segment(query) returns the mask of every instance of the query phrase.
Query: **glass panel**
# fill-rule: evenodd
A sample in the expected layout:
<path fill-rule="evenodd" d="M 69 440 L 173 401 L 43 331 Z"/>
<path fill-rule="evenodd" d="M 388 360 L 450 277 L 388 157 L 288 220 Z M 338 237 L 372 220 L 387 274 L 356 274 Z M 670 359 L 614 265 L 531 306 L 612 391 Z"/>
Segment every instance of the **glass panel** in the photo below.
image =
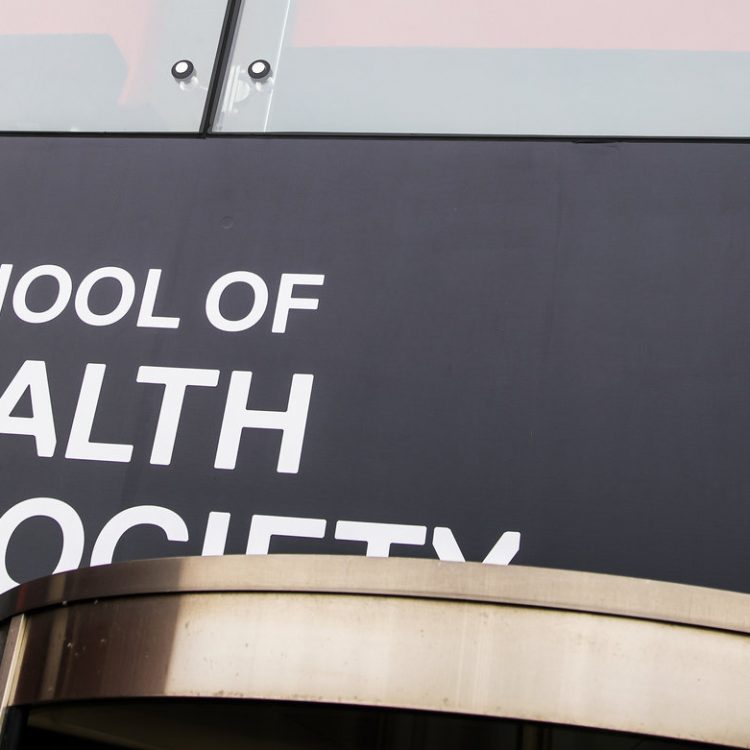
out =
<path fill-rule="evenodd" d="M 163 132 L 199 130 L 226 8 L 226 0 L 0 0 L 0 130 L 13 131 Z M 172 73 L 172 65 L 185 58 L 194 66 L 193 74 L 178 80 Z"/>
<path fill-rule="evenodd" d="M 201 750 L 205 748 L 273 750 L 340 750 L 345 747 L 360 750 L 562 750 L 708 750 L 720 750 L 720 746 L 662 739 L 646 736 L 519 721 L 402 710 L 319 704 L 196 699 L 192 700 L 104 701 L 31 707 L 28 711 L 12 709 L 17 715 L 11 723 L 18 726 L 12 750 L 42 750 L 134 748 L 156 750 Z"/>
<path fill-rule="evenodd" d="M 216 131 L 230 132 L 312 132 L 622 136 L 749 136 L 750 130 L 750 4 L 745 0 L 523 0 L 408 0 L 245 0 Z M 252 59 L 268 59 L 273 71 L 266 80 L 253 80 L 247 71 Z"/>

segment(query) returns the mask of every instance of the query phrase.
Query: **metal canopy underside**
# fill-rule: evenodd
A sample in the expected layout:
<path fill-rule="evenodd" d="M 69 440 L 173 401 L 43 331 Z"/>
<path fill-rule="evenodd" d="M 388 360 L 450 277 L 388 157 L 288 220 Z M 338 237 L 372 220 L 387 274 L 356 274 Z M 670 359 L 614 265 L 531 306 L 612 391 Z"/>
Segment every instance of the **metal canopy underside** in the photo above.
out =
<path fill-rule="evenodd" d="M 746 695 L 750 694 L 750 597 L 729 592 L 584 573 L 414 560 L 281 555 L 264 557 L 197 558 L 136 562 L 58 575 L 23 586 L 3 600 L 4 614 L 14 618 L 2 667 L 8 676 L 7 704 L 34 705 L 44 702 L 144 698 L 246 698 L 405 708 L 558 723 L 749 747 L 750 737 Z"/>

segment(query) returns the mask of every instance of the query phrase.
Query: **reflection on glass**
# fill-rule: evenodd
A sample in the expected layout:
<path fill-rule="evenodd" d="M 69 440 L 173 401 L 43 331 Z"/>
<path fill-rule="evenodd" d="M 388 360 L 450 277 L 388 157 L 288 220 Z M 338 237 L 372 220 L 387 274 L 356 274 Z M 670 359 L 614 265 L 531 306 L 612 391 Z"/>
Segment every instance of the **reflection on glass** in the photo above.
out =
<path fill-rule="evenodd" d="M 21 131 L 198 131 L 226 7 L 226 0 L 0 0 L 0 130 Z M 177 80 L 170 69 L 182 58 L 192 61 L 196 73 L 188 80 Z"/>
<path fill-rule="evenodd" d="M 466 0 L 460 3 L 438 0 L 245 0 L 216 129 L 225 131 L 352 132 L 661 136 L 747 136 L 750 132 L 750 34 L 750 4 L 745 0 L 528 0 Z M 274 64 L 273 81 L 264 85 L 253 84 L 246 71 L 249 61 L 263 56 Z"/>

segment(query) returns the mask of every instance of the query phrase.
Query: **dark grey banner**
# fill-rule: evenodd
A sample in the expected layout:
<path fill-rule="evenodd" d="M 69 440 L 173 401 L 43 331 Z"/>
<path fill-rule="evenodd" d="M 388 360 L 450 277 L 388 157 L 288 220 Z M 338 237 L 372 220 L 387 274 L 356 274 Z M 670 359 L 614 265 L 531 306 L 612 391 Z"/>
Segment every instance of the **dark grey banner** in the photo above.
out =
<path fill-rule="evenodd" d="M 750 591 L 750 398 L 749 146 L 738 144 L 601 143 L 334 139 L 5 138 L 0 142 L 0 590 L 51 571 L 130 558 L 192 554 L 303 552 L 415 556 L 590 570 Z"/>

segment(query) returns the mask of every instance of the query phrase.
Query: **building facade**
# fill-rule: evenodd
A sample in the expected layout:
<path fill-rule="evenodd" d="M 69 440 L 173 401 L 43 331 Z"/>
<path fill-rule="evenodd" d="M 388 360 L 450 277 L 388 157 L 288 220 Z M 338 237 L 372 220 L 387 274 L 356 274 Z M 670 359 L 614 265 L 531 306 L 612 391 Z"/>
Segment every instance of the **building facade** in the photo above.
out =
<path fill-rule="evenodd" d="M 750 177 L 747 12 L 733 0 L 530 3 L 475 0 L 458 9 L 441 3 L 323 0 L 4 1 L 0 13 L 0 237 L 0 467 L 0 583 L 6 639 L 2 668 L 6 746 L 159 747 L 198 745 L 534 746 L 697 743 L 750 747 L 745 695 L 750 582 L 746 539 L 749 421 L 744 374 L 750 372 L 746 187 Z"/>

